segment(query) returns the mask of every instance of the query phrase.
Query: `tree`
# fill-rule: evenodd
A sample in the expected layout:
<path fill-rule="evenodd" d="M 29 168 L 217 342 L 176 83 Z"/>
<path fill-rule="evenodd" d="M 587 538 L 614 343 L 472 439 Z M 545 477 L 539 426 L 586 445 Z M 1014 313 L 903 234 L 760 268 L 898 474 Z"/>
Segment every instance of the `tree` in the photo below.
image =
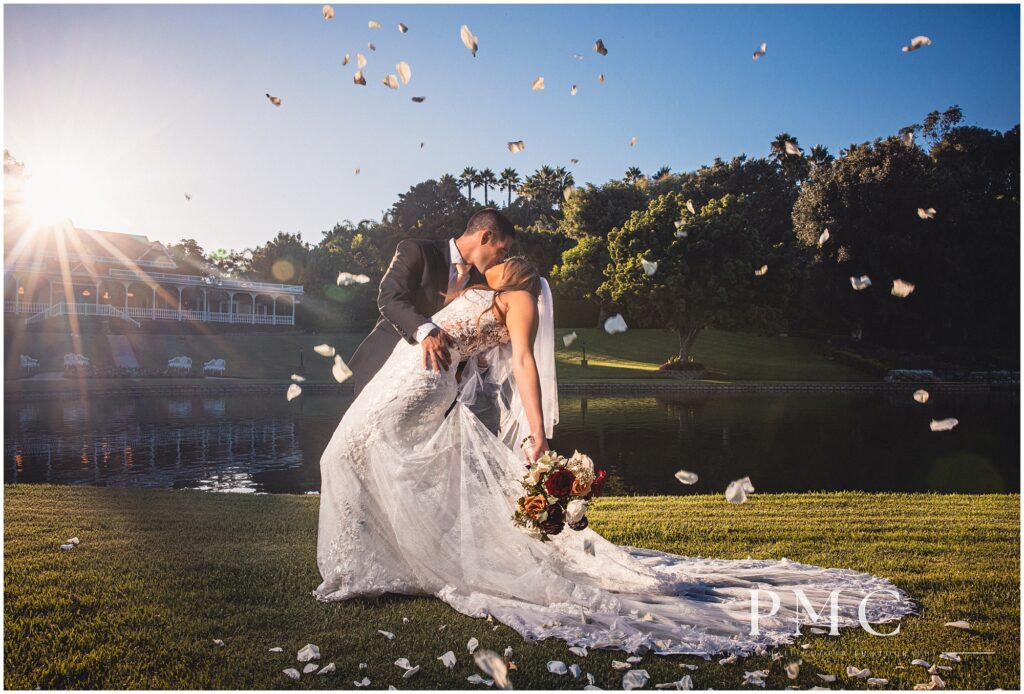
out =
<path fill-rule="evenodd" d="M 465 228 L 465 224 L 472 212 L 472 203 L 460 193 L 459 184 L 455 178 L 449 175 L 436 181 L 432 179 L 412 186 L 407 192 L 399 194 L 397 202 L 390 208 L 388 216 L 390 232 L 399 237 L 394 243 L 403 238 L 446 238 Z"/>
<path fill-rule="evenodd" d="M 765 300 L 767 293 L 754 270 L 762 265 L 769 246 L 748 220 L 745 197 L 729 195 L 708 201 L 696 214 L 688 213 L 683 195 L 665 194 L 652 201 L 644 211 L 633 214 L 627 222 L 609 235 L 610 263 L 605 273 L 607 278 L 598 291 L 606 300 L 627 310 L 635 324 L 663 327 L 676 330 L 679 340 L 678 358 L 684 362 L 689 360 L 693 343 L 702 330 L 709 327 L 730 330 L 775 331 L 780 325 L 779 313 Z M 648 276 L 642 267 L 641 259 L 658 263 L 654 276 Z M 676 221 L 681 221 L 685 239 L 677 236 Z"/>
<path fill-rule="evenodd" d="M 168 250 L 177 266 L 178 271 L 187 274 L 201 274 L 208 269 L 204 250 L 195 239 L 182 239 L 178 243 L 167 245 Z"/>
<path fill-rule="evenodd" d="M 467 199 L 472 200 L 472 189 L 478 175 L 478 173 L 476 169 L 472 167 L 466 167 L 458 178 L 459 183 L 467 188 Z"/>
<path fill-rule="evenodd" d="M 507 201 L 507 206 L 511 206 L 512 202 L 512 193 L 517 190 L 521 182 L 518 172 L 514 168 L 508 167 L 501 172 L 499 180 L 500 189 L 507 192 L 508 196 Z"/>
<path fill-rule="evenodd" d="M 644 178 L 641 170 L 638 167 L 634 166 L 628 168 L 623 179 L 626 183 L 634 185 Z"/>
<path fill-rule="evenodd" d="M 271 282 L 296 284 L 301 283 L 303 272 L 307 263 L 310 250 L 309 244 L 303 241 L 300 233 L 279 232 L 275 238 L 252 250 L 249 260 L 249 273 L 253 278 Z"/>
<path fill-rule="evenodd" d="M 799 140 L 787 132 L 782 132 L 771 142 L 769 159 L 782 169 L 788 179 L 796 183 L 803 181 L 810 175 L 811 164 L 802 153 L 791 154 L 787 150 L 786 143 L 791 142 L 799 149 Z"/>
<path fill-rule="evenodd" d="M 659 181 L 667 177 L 671 174 L 671 168 L 666 165 L 661 167 L 654 173 L 652 177 L 654 181 Z"/>
<path fill-rule="evenodd" d="M 490 187 L 496 187 L 498 184 L 498 180 L 493 171 L 489 168 L 484 168 L 479 174 L 477 182 L 483 188 L 484 194 L 484 205 L 488 207 L 488 191 Z"/>
<path fill-rule="evenodd" d="M 569 299 L 581 299 L 589 301 L 597 301 L 599 305 L 599 324 L 603 321 L 604 311 L 597 295 L 597 289 L 605 280 L 604 271 L 610 260 L 607 241 L 603 236 L 585 235 L 578 239 L 576 245 L 567 249 L 562 253 L 560 265 L 554 268 L 551 275 L 553 290 L 561 297 Z"/>

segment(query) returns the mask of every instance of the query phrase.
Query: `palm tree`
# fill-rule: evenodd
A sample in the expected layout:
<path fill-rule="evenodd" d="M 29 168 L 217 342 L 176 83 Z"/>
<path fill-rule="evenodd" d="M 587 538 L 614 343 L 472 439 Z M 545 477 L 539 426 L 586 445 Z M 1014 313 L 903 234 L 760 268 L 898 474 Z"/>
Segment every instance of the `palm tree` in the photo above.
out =
<path fill-rule="evenodd" d="M 624 181 L 629 184 L 635 184 L 644 177 L 641 171 L 638 167 L 633 166 L 628 168 L 624 176 Z"/>
<path fill-rule="evenodd" d="M 575 185 L 574 176 L 563 167 L 557 167 L 554 172 L 554 177 L 560 190 L 564 190 L 564 188 Z"/>
<path fill-rule="evenodd" d="M 458 180 L 461 186 L 467 187 L 467 198 L 472 201 L 472 188 L 475 183 L 475 178 L 479 175 L 476 169 L 472 167 L 466 167 L 459 177 Z"/>
<path fill-rule="evenodd" d="M 488 191 L 490 187 L 498 185 L 498 180 L 494 172 L 488 168 L 484 168 L 479 174 L 478 184 L 482 186 L 484 191 L 484 205 L 488 207 Z"/>
<path fill-rule="evenodd" d="M 786 149 L 786 141 L 792 141 L 795 145 L 799 146 L 797 138 L 792 136 L 787 132 L 783 132 L 776 136 L 771 145 L 771 152 L 768 158 L 774 162 L 778 162 L 787 156 Z"/>
<path fill-rule="evenodd" d="M 834 161 L 834 157 L 829 152 L 827 147 L 823 145 L 816 145 L 811 148 L 809 155 L 809 159 L 814 166 L 826 166 L 830 164 Z"/>
<path fill-rule="evenodd" d="M 507 205 L 511 206 L 511 197 L 513 192 L 519 187 L 521 180 L 517 171 L 510 167 L 503 170 L 500 175 L 499 181 L 500 189 L 508 191 L 508 200 Z"/>
<path fill-rule="evenodd" d="M 655 181 L 659 181 L 666 177 L 670 175 L 671 171 L 669 166 L 662 166 L 653 174 L 653 178 Z"/>

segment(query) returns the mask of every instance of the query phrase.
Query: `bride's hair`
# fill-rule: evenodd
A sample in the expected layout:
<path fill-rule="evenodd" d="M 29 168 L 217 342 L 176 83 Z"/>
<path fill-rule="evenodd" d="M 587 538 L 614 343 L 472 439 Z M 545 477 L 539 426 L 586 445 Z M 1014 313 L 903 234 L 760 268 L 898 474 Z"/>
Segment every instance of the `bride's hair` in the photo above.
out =
<path fill-rule="evenodd" d="M 479 320 L 489 311 L 493 312 L 497 306 L 498 297 L 504 293 L 514 291 L 528 291 L 535 299 L 541 295 L 541 279 L 539 271 L 534 263 L 523 256 L 514 256 L 508 258 L 502 263 L 503 269 L 500 286 L 495 287 L 491 305 L 481 313 L 477 320 L 477 324 L 479 328 Z M 467 287 L 465 291 L 472 287 Z"/>

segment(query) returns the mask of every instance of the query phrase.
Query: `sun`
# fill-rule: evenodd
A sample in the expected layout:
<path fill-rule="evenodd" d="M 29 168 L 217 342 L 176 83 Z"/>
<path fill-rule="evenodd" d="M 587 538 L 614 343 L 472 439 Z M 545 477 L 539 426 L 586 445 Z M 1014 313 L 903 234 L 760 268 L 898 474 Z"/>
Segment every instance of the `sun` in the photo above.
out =
<path fill-rule="evenodd" d="M 22 211 L 34 226 L 49 226 L 67 223 L 77 211 L 82 211 L 85 181 L 66 167 L 56 166 L 45 166 L 26 170 L 26 179 L 22 191 Z"/>

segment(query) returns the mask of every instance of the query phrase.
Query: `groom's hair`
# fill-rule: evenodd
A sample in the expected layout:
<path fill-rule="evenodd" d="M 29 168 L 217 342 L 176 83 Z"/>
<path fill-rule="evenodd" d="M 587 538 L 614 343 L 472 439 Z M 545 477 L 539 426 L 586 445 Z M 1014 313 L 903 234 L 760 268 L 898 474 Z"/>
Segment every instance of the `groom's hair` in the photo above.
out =
<path fill-rule="evenodd" d="M 464 234 L 473 234 L 482 231 L 491 231 L 496 237 L 514 239 L 516 234 L 514 226 L 509 219 L 495 208 L 485 208 L 473 214 L 469 219 Z"/>

